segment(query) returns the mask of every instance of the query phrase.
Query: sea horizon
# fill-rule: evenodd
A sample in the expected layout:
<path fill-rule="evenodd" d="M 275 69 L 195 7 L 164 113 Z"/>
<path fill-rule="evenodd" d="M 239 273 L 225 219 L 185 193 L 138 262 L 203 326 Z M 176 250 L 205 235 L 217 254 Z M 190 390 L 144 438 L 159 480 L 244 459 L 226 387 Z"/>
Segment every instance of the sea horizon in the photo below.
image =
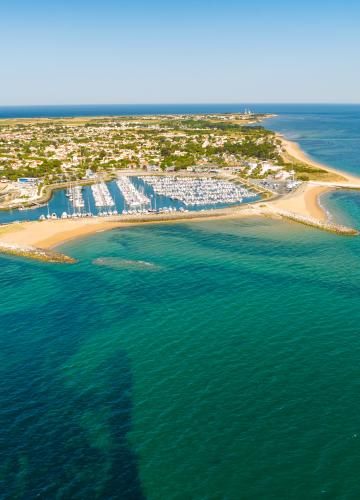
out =
<path fill-rule="evenodd" d="M 262 113 L 266 114 L 279 113 L 294 113 L 301 112 L 305 114 L 316 112 L 330 112 L 334 108 L 338 110 L 342 108 L 345 110 L 352 107 L 360 107 L 360 103 L 271 103 L 252 102 L 224 103 L 143 103 L 121 104 L 60 104 L 0 105 L 0 119 L 23 118 L 46 118 L 108 116 L 115 116 L 163 114 L 200 114 L 223 113 L 240 113 L 249 108 L 255 113 Z"/>

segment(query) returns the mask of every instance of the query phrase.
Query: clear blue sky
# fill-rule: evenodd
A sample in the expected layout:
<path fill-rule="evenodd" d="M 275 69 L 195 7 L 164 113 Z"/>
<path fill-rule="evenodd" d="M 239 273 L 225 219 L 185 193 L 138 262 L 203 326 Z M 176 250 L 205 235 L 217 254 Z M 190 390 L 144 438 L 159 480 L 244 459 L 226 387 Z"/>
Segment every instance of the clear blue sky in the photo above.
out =
<path fill-rule="evenodd" d="M 296 2 L 279 0 L 218 0 L 181 1 L 63 0 L 0 0 L 0 105 L 98 103 L 285 102 L 360 102 L 360 2 L 348 0 L 300 0 Z"/>

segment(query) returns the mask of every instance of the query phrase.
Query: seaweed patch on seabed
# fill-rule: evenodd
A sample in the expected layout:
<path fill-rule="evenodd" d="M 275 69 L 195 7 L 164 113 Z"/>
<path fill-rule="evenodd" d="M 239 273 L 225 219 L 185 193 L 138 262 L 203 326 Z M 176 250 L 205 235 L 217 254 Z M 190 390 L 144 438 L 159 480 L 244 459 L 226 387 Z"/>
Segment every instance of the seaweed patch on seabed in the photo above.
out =
<path fill-rule="evenodd" d="M 101 266 L 108 267 L 114 269 L 126 269 L 141 270 L 156 271 L 161 269 L 161 266 L 155 264 L 150 262 L 139 260 L 131 260 L 123 259 L 115 257 L 100 257 L 102 258 L 97 258 L 92 261 L 93 264 Z"/>

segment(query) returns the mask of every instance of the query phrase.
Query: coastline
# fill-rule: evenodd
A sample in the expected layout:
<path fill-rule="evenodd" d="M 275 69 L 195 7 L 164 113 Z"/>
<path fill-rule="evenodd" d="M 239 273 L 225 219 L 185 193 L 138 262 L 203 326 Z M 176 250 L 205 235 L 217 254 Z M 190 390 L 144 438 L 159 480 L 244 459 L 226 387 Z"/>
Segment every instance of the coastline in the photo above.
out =
<path fill-rule="evenodd" d="M 288 194 L 268 200 L 262 200 L 249 204 L 196 212 L 150 215 L 116 216 L 105 219 L 98 217 L 79 219 L 37 221 L 18 223 L 13 223 L 0 227 L 0 252 L 19 255 L 45 261 L 74 263 L 75 260 L 53 250 L 66 242 L 100 232 L 132 225 L 169 223 L 218 219 L 238 219 L 246 217 L 267 217 L 296 222 L 330 232 L 345 235 L 358 235 L 358 230 L 332 223 L 329 219 L 329 215 L 319 202 L 320 196 L 329 191 L 339 189 L 360 189 L 360 178 L 332 168 L 312 160 L 306 154 L 297 143 L 288 140 L 277 134 L 288 158 L 300 161 L 311 167 L 320 168 L 335 175 L 333 182 L 311 181 L 303 182 L 299 188 Z"/>
<path fill-rule="evenodd" d="M 344 181 L 351 183 L 360 183 L 360 178 L 356 176 L 337 169 L 316 161 L 311 158 L 301 147 L 297 142 L 286 139 L 281 133 L 276 133 L 276 135 L 281 141 L 284 148 L 289 156 L 303 163 L 315 168 L 319 168 L 333 174 L 337 177 L 339 182 Z"/>
<path fill-rule="evenodd" d="M 115 216 L 104 219 L 105 218 L 96 217 L 85 219 L 78 219 L 35 221 L 19 223 L 12 223 L 0 228 L 0 252 L 1 250 L 1 244 L 27 245 L 44 250 L 51 250 L 68 241 L 81 237 L 116 228 L 132 226 L 142 224 L 152 224 L 187 221 L 192 221 L 231 218 L 239 218 L 262 215 L 261 210 L 254 204 L 215 210 L 209 210 L 202 212 L 180 213 L 153 215 L 149 214 L 129 216 Z"/>
<path fill-rule="evenodd" d="M 124 216 L 117 216 L 105 220 L 97 217 L 87 219 L 34 221 L 7 225 L 0 228 L 0 252 L 51 262 L 76 263 L 75 259 L 61 253 L 58 248 L 66 242 L 101 232 L 125 227 L 148 224 L 171 224 L 185 222 L 194 222 L 206 220 L 238 220 L 244 218 L 257 218 L 261 217 L 279 219 L 298 223 L 329 232 L 341 235 L 358 235 L 358 230 L 329 222 L 317 200 L 319 195 L 329 190 L 329 188 L 314 186 L 305 186 L 303 190 L 292 193 L 287 198 L 266 202 L 259 201 L 252 204 L 228 208 L 181 214 L 176 214 Z"/>
<path fill-rule="evenodd" d="M 334 189 L 329 186 L 320 186 L 309 183 L 303 183 L 297 190 L 265 204 L 270 208 L 292 211 L 298 214 L 315 218 L 322 222 L 328 221 L 328 215 L 319 202 L 320 196 Z"/>

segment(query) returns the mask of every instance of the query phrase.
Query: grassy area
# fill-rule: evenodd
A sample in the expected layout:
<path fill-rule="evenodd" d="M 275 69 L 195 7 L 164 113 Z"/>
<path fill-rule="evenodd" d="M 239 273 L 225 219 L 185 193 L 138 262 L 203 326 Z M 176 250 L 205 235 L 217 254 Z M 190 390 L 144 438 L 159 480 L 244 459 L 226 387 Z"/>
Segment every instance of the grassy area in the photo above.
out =
<path fill-rule="evenodd" d="M 287 153 L 285 153 L 282 158 L 281 164 L 286 170 L 291 171 L 291 170 L 295 171 L 297 179 L 305 181 L 311 180 L 316 181 L 335 182 L 344 180 L 341 174 L 337 174 L 315 165 L 313 165 L 310 163 L 302 162 Z"/>

